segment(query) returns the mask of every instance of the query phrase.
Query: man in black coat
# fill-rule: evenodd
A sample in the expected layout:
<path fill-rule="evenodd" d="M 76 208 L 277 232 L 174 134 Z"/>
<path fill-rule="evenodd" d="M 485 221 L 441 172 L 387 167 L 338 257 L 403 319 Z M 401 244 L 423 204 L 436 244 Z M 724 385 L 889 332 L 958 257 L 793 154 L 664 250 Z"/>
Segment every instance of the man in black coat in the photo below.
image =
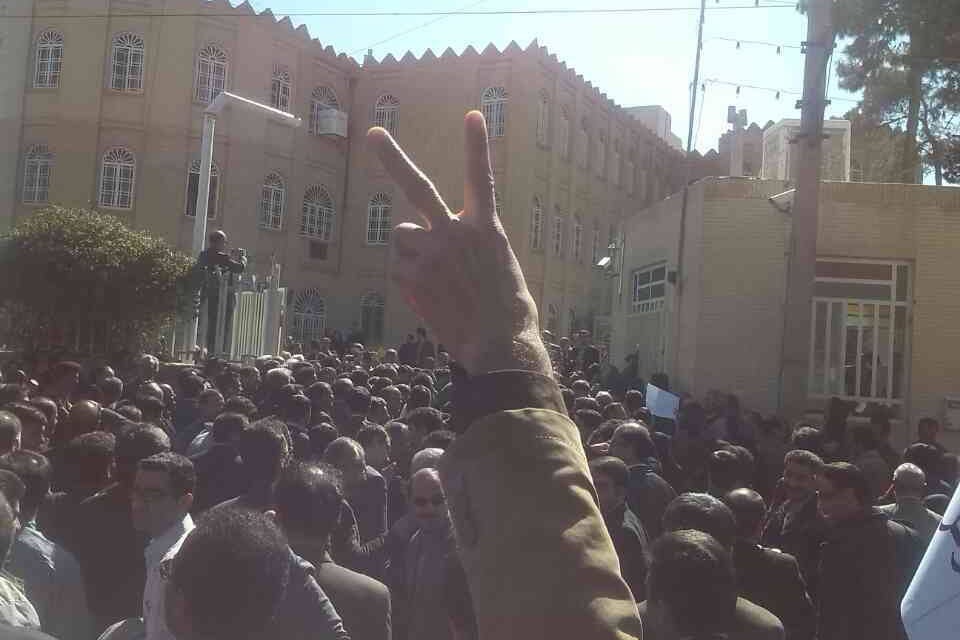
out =
<path fill-rule="evenodd" d="M 792 556 L 757 544 L 766 508 L 763 498 L 755 491 L 745 488 L 728 492 L 723 501 L 733 512 L 737 525 L 737 536 L 733 546 L 733 558 L 740 595 L 767 609 L 779 618 L 784 626 L 787 640 L 812 640 L 815 632 L 814 608 L 808 595 L 797 562 Z"/>
<path fill-rule="evenodd" d="M 337 523 L 344 497 L 337 473 L 331 467 L 301 464 L 292 466 L 285 470 L 276 486 L 275 497 L 277 517 L 294 551 L 315 566 L 314 577 L 321 588 L 329 597 L 353 640 L 391 640 L 391 600 L 387 587 L 376 580 L 338 565 L 330 558 L 329 549 L 331 534 Z"/>
<path fill-rule="evenodd" d="M 794 557 L 799 566 L 810 596 L 816 603 L 818 595 L 820 547 L 826 535 L 827 526 L 819 510 L 817 495 L 817 480 L 824 463 L 819 456 L 807 450 L 797 449 L 786 454 L 784 461 L 784 473 L 777 492 L 782 494 L 782 500 L 770 509 L 761 533 L 760 544 L 780 550 Z"/>
<path fill-rule="evenodd" d="M 641 603 L 646 597 L 646 579 L 649 550 L 649 542 L 640 520 L 630 509 L 626 503 L 626 489 L 629 472 L 624 462 L 617 458 L 608 456 L 595 459 L 590 462 L 590 469 L 605 524 L 613 543 L 619 559 L 621 575 L 629 586 L 636 601 Z"/>
<path fill-rule="evenodd" d="M 192 512 L 198 514 L 222 502 L 238 497 L 246 491 L 250 483 L 249 474 L 245 471 L 235 443 L 248 425 L 247 417 L 236 413 L 223 413 L 214 420 L 212 428 L 213 445 L 209 450 L 192 458 L 197 477 L 196 493 Z"/>
<path fill-rule="evenodd" d="M 609 444 L 609 455 L 622 459 L 629 470 L 626 499 L 628 506 L 639 518 L 648 536 L 654 540 L 662 530 L 662 517 L 667 506 L 676 496 L 676 492 L 659 474 L 660 466 L 656 456 L 656 449 L 648 429 L 636 422 L 627 422 L 618 426 Z"/>
<path fill-rule="evenodd" d="M 818 636 L 820 640 L 899 640 L 905 637 L 900 618 L 899 605 L 920 555 L 922 547 L 915 532 L 900 524 L 892 521 L 883 513 L 872 506 L 872 491 L 864 473 L 850 463 L 827 464 L 819 474 L 819 505 L 830 526 L 821 554 L 820 589 L 818 604 Z"/>

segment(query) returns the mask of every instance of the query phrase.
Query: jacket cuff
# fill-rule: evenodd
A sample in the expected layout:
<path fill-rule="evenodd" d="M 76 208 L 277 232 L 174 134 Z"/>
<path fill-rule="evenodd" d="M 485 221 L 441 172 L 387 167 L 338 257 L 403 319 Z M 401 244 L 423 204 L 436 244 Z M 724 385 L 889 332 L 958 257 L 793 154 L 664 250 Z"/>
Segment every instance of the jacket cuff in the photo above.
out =
<path fill-rule="evenodd" d="M 467 426 L 488 415 L 502 411 L 525 409 L 546 409 L 565 415 L 567 411 L 558 384 L 551 378 L 535 372 L 519 370 L 504 370 L 469 378 L 469 384 L 453 386 L 453 409 L 459 424 Z"/>

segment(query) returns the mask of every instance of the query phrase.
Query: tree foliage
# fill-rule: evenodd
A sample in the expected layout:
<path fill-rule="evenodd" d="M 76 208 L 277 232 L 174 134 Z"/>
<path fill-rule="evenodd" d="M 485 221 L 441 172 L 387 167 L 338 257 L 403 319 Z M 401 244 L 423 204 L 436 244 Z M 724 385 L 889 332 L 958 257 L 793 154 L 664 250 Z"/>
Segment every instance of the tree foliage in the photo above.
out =
<path fill-rule="evenodd" d="M 184 299 L 181 291 L 193 261 L 189 257 L 174 250 L 165 241 L 128 227 L 116 217 L 88 210 L 53 206 L 24 219 L 4 239 L 4 247 L 0 255 L 6 277 L 0 283 L 0 294 L 12 316 L 14 324 L 25 346 L 64 343 L 69 349 L 75 344 L 97 350 L 136 349 L 154 340 L 162 326 L 170 321 Z"/>
<path fill-rule="evenodd" d="M 960 126 L 960 22 L 960 0 L 838 0 L 835 5 L 834 19 L 838 35 L 848 39 L 837 69 L 841 87 L 853 91 L 864 91 L 859 114 L 880 126 L 889 125 L 904 132 L 900 179 L 906 182 L 914 181 L 919 175 L 920 161 L 933 170 L 939 183 L 945 173 L 949 142 Z"/>

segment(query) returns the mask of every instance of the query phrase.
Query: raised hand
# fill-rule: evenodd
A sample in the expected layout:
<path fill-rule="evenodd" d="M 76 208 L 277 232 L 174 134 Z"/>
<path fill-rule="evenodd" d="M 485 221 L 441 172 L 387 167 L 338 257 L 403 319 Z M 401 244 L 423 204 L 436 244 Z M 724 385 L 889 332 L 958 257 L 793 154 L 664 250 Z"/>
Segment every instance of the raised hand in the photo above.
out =
<path fill-rule="evenodd" d="M 407 156 L 386 130 L 375 126 L 368 133 L 368 141 L 379 156 L 384 166 L 422 217 L 424 226 L 407 223 L 397 225 L 393 237 L 392 276 L 413 309 L 432 329 L 439 339 L 472 376 L 498 370 L 523 369 L 551 375 L 550 361 L 539 335 L 537 309 L 495 209 L 494 180 L 490 163 L 485 120 L 480 112 L 472 111 L 465 116 L 466 144 L 466 173 L 463 211 L 452 214 L 432 183 Z"/>

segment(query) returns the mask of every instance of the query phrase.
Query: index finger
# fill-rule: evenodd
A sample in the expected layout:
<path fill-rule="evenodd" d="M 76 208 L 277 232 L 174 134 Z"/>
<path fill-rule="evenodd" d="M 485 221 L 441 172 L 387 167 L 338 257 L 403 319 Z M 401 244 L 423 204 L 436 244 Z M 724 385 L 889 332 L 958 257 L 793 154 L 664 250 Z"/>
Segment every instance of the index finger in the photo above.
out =
<path fill-rule="evenodd" d="M 450 210 L 444 202 L 431 181 L 410 159 L 386 130 L 380 127 L 373 127 L 368 132 L 367 137 L 369 142 L 378 155 L 384 167 L 431 228 L 448 223 L 451 217 Z"/>

